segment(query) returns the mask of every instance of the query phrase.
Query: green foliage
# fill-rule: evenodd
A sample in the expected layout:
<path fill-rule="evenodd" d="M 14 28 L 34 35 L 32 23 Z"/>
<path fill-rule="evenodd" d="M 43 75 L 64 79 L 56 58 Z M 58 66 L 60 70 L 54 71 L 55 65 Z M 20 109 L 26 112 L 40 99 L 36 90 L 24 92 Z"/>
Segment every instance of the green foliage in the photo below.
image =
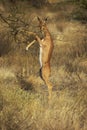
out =
<path fill-rule="evenodd" d="M 77 4 L 82 8 L 83 8 L 87 9 L 87 0 L 73 0 L 71 1 Z"/>
<path fill-rule="evenodd" d="M 85 11 L 80 8 L 75 10 L 74 10 L 72 14 L 72 18 L 76 20 L 82 21 L 83 22 L 87 22 L 87 14 L 85 9 Z"/>
<path fill-rule="evenodd" d="M 87 0 L 72 0 L 73 4 L 73 7 L 75 5 L 76 6 L 72 13 L 71 14 L 72 19 L 80 21 L 83 23 L 86 23 L 87 21 Z"/>
<path fill-rule="evenodd" d="M 48 4 L 48 0 L 30 0 L 33 6 L 38 7 L 36 8 L 40 7 L 39 8 L 46 4 L 47 2 Z"/>
<path fill-rule="evenodd" d="M 87 0 L 80 0 L 80 2 L 79 2 L 81 7 L 87 9 Z"/>

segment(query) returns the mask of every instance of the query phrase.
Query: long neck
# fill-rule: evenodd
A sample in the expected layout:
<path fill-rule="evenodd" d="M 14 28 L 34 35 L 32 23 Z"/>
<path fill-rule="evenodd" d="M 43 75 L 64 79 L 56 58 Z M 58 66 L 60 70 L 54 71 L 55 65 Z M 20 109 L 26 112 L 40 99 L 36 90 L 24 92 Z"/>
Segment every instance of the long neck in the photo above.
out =
<path fill-rule="evenodd" d="M 45 27 L 44 31 L 45 37 L 51 37 L 51 35 L 47 27 Z"/>

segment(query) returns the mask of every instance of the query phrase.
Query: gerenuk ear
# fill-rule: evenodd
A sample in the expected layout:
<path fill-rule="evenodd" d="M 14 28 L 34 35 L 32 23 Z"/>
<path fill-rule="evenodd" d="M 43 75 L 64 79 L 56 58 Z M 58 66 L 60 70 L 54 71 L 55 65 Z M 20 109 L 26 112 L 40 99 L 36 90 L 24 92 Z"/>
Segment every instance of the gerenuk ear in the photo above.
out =
<path fill-rule="evenodd" d="M 37 16 L 38 21 L 42 22 L 41 21 L 41 19 Z"/>
<path fill-rule="evenodd" d="M 46 23 L 47 20 L 48 21 L 48 17 L 44 19 Z"/>

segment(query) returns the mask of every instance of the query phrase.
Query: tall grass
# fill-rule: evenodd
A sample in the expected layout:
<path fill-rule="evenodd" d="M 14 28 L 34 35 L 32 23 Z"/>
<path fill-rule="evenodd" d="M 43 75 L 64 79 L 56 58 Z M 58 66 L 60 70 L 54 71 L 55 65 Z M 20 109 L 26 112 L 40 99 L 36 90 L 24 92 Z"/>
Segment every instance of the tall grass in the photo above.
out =
<path fill-rule="evenodd" d="M 47 8 L 47 14 L 54 18 L 53 22 L 55 22 L 57 28 L 51 28 L 54 32 L 57 31 L 57 36 L 54 35 L 54 42 L 55 40 L 54 46 L 54 50 L 51 62 L 52 72 L 50 80 L 51 80 L 53 84 L 52 99 L 48 103 L 48 92 L 47 87 L 44 83 L 39 76 L 39 68 L 38 57 L 39 49 L 37 45 L 32 46 L 28 52 L 25 52 L 26 44 L 22 43 L 18 44 L 13 40 L 6 41 L 5 37 L 0 37 L 1 44 L 0 51 L 1 55 L 0 60 L 0 130 L 87 130 L 87 47 L 86 28 L 81 23 L 77 22 L 76 24 L 71 21 L 67 21 L 67 17 L 72 11 L 74 8 L 73 6 L 70 13 L 67 8 L 67 13 L 63 13 L 66 9 L 64 5 L 63 9 L 60 3 L 60 12 L 56 15 L 53 7 L 53 13 L 51 9 L 49 13 Z M 21 3 L 20 8 L 22 11 L 26 6 L 26 17 L 30 16 L 27 12 L 29 12 L 28 5 Z M 62 19 L 62 24 L 57 18 L 60 14 L 60 19 Z M 59 40 L 57 38 L 61 32 L 62 38 L 61 42 L 61 35 Z M 39 12 L 35 9 L 36 13 Z M 71 7 L 71 4 L 67 6 Z M 1 34 L 3 33 L 1 29 Z M 6 39 L 8 36 L 6 34 Z M 20 41 L 22 39 L 20 36 Z M 46 7 L 44 10 L 46 11 Z M 22 9 L 21 7 L 22 4 Z M 53 31 L 52 34 L 53 35 Z"/>
<path fill-rule="evenodd" d="M 3 72 L 3 69 L 1 70 L 3 73 L 3 79 L 0 75 L 0 82 L 2 78 L 2 81 L 0 87 L 0 129 L 3 130 L 16 130 L 14 129 L 21 130 L 36 130 L 34 129 L 38 130 L 38 129 L 42 130 L 46 129 L 47 130 L 68 130 L 72 129 L 79 130 L 86 130 L 87 126 L 87 114 L 86 116 L 87 111 L 86 107 L 87 101 L 86 102 L 87 96 L 86 92 L 87 86 L 86 81 L 83 82 L 76 80 L 75 75 L 73 75 L 75 79 L 75 80 L 71 78 L 67 83 L 67 73 L 64 72 L 65 76 L 63 74 L 62 80 L 64 80 L 64 78 L 66 82 L 64 83 L 65 87 L 63 86 L 62 89 L 60 89 L 57 91 L 54 90 L 52 99 L 49 104 L 47 100 L 47 92 L 40 93 L 38 92 L 27 90 L 21 89 L 16 77 L 12 76 L 14 73 L 12 74 L 9 69 Z M 8 79 L 9 80 L 4 80 L 4 76 Z M 39 87 L 37 85 L 37 83 L 35 87 Z M 62 69 L 61 74 L 63 71 Z M 62 83 L 61 85 L 63 85 L 63 82 Z M 9 75 L 8 73 L 9 71 Z M 11 82 L 10 80 L 11 78 Z"/>

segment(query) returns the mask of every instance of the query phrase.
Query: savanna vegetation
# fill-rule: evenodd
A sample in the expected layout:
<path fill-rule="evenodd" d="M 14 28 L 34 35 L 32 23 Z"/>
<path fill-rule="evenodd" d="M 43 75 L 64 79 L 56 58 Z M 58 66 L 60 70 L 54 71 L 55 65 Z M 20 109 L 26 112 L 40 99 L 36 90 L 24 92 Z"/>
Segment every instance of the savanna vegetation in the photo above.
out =
<path fill-rule="evenodd" d="M 6 0 L 8 1 L 2 0 L 0 2 L 0 130 L 87 130 L 87 0 L 60 0 L 55 3 L 51 1 L 43 0 Z M 39 51 L 39 47 L 38 43 L 34 44 L 27 52 L 25 49 L 27 44 L 36 38 L 30 34 L 31 31 L 37 33 L 42 39 L 43 35 L 39 29 L 38 25 L 37 16 L 44 18 L 44 17 L 48 17 L 47 25 L 51 33 L 54 43 L 54 49 L 51 61 L 51 67 L 52 71 L 50 79 L 54 85 L 52 94 L 52 98 L 49 104 L 48 99 L 48 92 L 47 87 L 39 76 L 39 62 L 38 57 Z"/>

